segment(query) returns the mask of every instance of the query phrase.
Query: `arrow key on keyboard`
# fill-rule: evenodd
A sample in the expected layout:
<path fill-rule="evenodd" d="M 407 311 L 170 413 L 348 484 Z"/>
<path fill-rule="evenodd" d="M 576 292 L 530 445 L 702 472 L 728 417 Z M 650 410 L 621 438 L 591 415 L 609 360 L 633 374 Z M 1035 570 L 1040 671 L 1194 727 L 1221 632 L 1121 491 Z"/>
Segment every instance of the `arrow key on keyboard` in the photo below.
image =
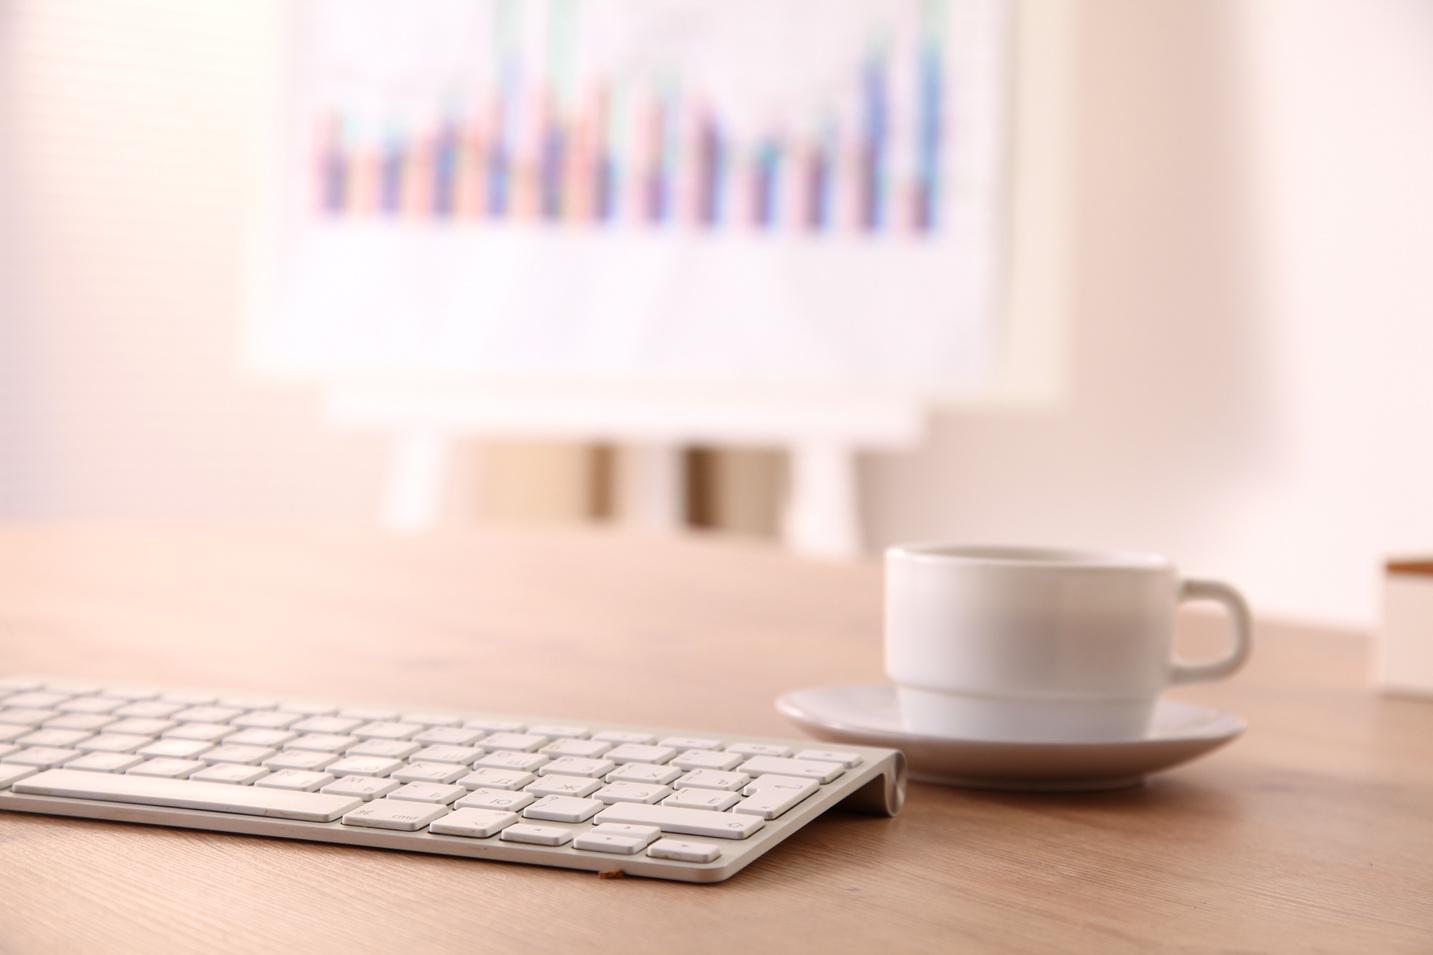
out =
<path fill-rule="evenodd" d="M 519 821 L 517 814 L 512 812 L 477 808 L 461 808 L 430 824 L 429 831 L 436 834 L 453 835 L 481 838 L 490 837 Z"/>
<path fill-rule="evenodd" d="M 663 838 L 652 844 L 647 853 L 649 857 L 693 863 L 708 863 L 716 860 L 720 854 L 720 850 L 716 845 Z"/>
<path fill-rule="evenodd" d="M 550 846 L 560 846 L 570 841 L 574 835 L 567 828 L 541 826 L 525 824 L 514 824 L 503 830 L 498 838 L 504 841 Z"/>

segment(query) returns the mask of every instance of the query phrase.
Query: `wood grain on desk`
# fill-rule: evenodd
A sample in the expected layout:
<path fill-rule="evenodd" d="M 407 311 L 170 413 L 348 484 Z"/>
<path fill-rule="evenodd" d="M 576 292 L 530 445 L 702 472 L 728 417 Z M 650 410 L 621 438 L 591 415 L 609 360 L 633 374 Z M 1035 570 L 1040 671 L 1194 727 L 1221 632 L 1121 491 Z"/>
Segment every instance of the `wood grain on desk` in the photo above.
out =
<path fill-rule="evenodd" d="M 1057 796 L 979 792 L 914 784 L 906 810 L 893 820 L 829 813 L 727 883 L 700 886 L 391 852 L 19 814 L 0 814 L 0 953 L 591 951 L 1433 952 L 1433 702 L 1380 698 L 1366 685 L 1369 642 L 1362 635 L 1261 624 L 1251 665 L 1231 682 L 1182 690 L 1179 697 L 1247 715 L 1252 728 L 1232 746 L 1125 792 Z M 773 697 L 795 687 L 881 680 L 879 566 L 805 563 L 758 544 L 718 540 L 644 538 L 614 532 L 514 529 L 403 539 L 345 530 L 0 525 L 0 669 L 119 681 L 241 688 L 334 699 L 516 712 L 764 735 L 797 735 L 772 709 Z M 1189 614 L 1181 641 L 1217 641 L 1219 618 Z"/>

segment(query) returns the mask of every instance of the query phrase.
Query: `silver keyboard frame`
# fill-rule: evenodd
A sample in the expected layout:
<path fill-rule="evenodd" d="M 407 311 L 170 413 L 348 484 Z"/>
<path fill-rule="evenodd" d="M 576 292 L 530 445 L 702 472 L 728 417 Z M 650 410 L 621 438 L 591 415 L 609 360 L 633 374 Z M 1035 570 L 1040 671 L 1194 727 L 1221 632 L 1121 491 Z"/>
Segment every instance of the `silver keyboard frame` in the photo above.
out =
<path fill-rule="evenodd" d="M 478 838 L 347 826 L 340 822 L 320 823 L 230 813 L 15 793 L 9 790 L 0 791 L 0 810 L 23 812 L 263 836 L 520 863 L 702 883 L 725 881 L 830 808 L 894 817 L 903 806 L 907 785 L 906 760 L 899 750 L 842 744 L 841 750 L 861 754 L 862 762 L 744 840 L 732 840 L 680 834 L 672 838 L 718 844 L 722 854 L 710 864 L 651 858 L 642 853 L 629 856 L 574 849 L 571 844 L 551 847 L 500 841 L 499 837 Z M 455 715 L 513 720 L 530 725 L 556 722 L 579 724 L 593 732 L 616 730 L 644 732 L 660 738 L 674 736 L 719 738 L 726 742 L 768 743 L 806 749 L 821 745 L 815 741 L 554 718 L 443 710 Z M 543 820 L 542 826 L 565 827 L 579 833 L 592 828 L 590 823 L 572 824 Z M 393 707 L 417 711 L 423 707 Z"/>

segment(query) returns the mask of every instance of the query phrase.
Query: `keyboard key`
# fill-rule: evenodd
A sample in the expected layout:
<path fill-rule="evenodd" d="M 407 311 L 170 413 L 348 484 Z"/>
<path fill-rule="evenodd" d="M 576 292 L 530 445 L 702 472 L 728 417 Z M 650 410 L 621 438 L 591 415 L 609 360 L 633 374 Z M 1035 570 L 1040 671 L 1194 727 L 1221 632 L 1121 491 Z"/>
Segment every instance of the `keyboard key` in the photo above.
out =
<path fill-rule="evenodd" d="M 403 831 L 417 831 L 449 813 L 447 806 L 381 798 L 371 801 L 358 808 L 344 814 L 341 821 L 345 825 L 378 828 Z"/>
<path fill-rule="evenodd" d="M 518 823 L 508 826 L 499 835 L 499 839 L 505 841 L 550 846 L 560 846 L 572 840 L 573 834 L 569 829 L 558 827 L 550 827 Z"/>
<path fill-rule="evenodd" d="M 430 727 L 412 738 L 413 742 L 425 745 L 446 745 L 468 747 L 486 735 L 482 730 L 457 727 Z"/>
<path fill-rule="evenodd" d="M 280 748 L 296 738 L 298 734 L 288 731 L 253 729 L 243 729 L 225 738 L 225 742 L 230 744 L 263 746 L 271 748 Z"/>
<path fill-rule="evenodd" d="M 256 781 L 254 785 L 258 787 L 308 792 L 315 792 L 336 778 L 327 772 L 316 772 L 297 770 L 279 770 Z"/>
<path fill-rule="evenodd" d="M 648 857 L 694 863 L 707 863 L 715 861 L 721 853 L 718 846 L 705 843 L 685 841 L 663 838 L 652 844 L 647 853 Z"/>
<path fill-rule="evenodd" d="M 474 766 L 501 769 L 508 769 L 532 772 L 537 770 L 549 761 L 548 757 L 537 753 L 498 752 L 490 753 L 476 761 Z"/>
<path fill-rule="evenodd" d="M 4 701 L 6 707 L 13 708 L 48 710 L 56 709 L 57 705 L 70 700 L 70 694 L 41 691 L 32 691 L 14 694 L 7 697 Z"/>
<path fill-rule="evenodd" d="M 464 747 L 438 744 L 427 746 L 410 756 L 410 762 L 448 763 L 459 764 L 465 767 L 469 766 L 485 753 L 482 749 L 474 747 Z"/>
<path fill-rule="evenodd" d="M 518 790 L 537 779 L 535 774 L 517 770 L 498 769 L 487 767 L 481 767 L 456 781 L 470 790 L 485 789 Z"/>
<path fill-rule="evenodd" d="M 601 777 L 614 770 L 617 764 L 607 759 L 587 759 L 576 757 L 559 757 L 538 768 L 539 775 L 558 775 L 592 777 Z"/>
<path fill-rule="evenodd" d="M 417 802 L 448 805 L 468 792 L 464 787 L 423 782 L 410 782 L 391 792 L 387 798 Z"/>
<path fill-rule="evenodd" d="M 517 812 L 534 802 L 538 797 L 529 793 L 490 789 L 477 789 L 458 799 L 454 804 L 454 808 L 471 808 L 511 812 Z"/>
<path fill-rule="evenodd" d="M 396 770 L 402 768 L 405 764 L 398 760 L 364 756 L 346 756 L 325 768 L 334 776 L 356 775 L 363 776 L 386 777 Z"/>
<path fill-rule="evenodd" d="M 44 685 L 45 689 L 54 692 L 67 694 L 73 696 L 97 694 L 101 688 L 99 684 L 87 681 L 67 680 L 47 680 Z"/>
<path fill-rule="evenodd" d="M 245 713 L 242 708 L 218 706 L 193 706 L 175 713 L 172 718 L 177 721 L 186 722 L 219 723 L 227 723 Z"/>
<path fill-rule="evenodd" d="M 671 765 L 686 770 L 697 770 L 701 769 L 723 771 L 734 769 L 744 761 L 747 757 L 737 753 L 718 751 L 689 750 L 672 760 Z"/>
<path fill-rule="evenodd" d="M 661 830 L 654 826 L 646 826 L 616 823 L 602 823 L 593 827 L 591 831 L 600 832 L 644 840 L 644 844 L 648 844 L 661 837 Z"/>
<path fill-rule="evenodd" d="M 165 738 L 196 740 L 214 743 L 236 732 L 235 728 L 227 724 L 204 723 L 184 723 L 164 731 L 161 735 Z"/>
<path fill-rule="evenodd" d="M 541 751 L 544 755 L 555 758 L 561 756 L 569 756 L 583 758 L 596 758 L 602 756 L 613 748 L 613 744 L 601 741 L 567 738 L 560 738 L 543 747 Z"/>
<path fill-rule="evenodd" d="M 297 714 L 280 712 L 266 709 L 252 711 L 236 717 L 231 720 L 232 725 L 244 728 L 273 729 L 286 729 L 294 723 L 299 722 L 302 718 Z"/>
<path fill-rule="evenodd" d="M 94 734 L 85 731 L 61 729 L 39 729 L 20 737 L 15 742 L 22 746 L 36 746 L 66 748 L 75 748 L 77 743 L 91 738 Z"/>
<path fill-rule="evenodd" d="M 177 739 L 162 739 L 147 744 L 136 750 L 138 755 L 153 758 L 166 758 L 186 760 L 194 759 L 213 748 L 211 744 L 201 741 Z"/>
<path fill-rule="evenodd" d="M 186 708 L 184 704 L 178 703 L 167 703 L 159 701 L 144 701 L 132 703 L 117 709 L 111 714 L 123 718 L 166 719 Z"/>
<path fill-rule="evenodd" d="M 681 752 L 689 750 L 715 750 L 721 748 L 721 741 L 715 739 L 678 737 L 668 737 L 659 741 L 658 745 L 671 747 Z"/>
<path fill-rule="evenodd" d="M 215 693 L 206 691 L 177 690 L 163 692 L 158 700 L 165 703 L 178 703 L 186 707 L 211 705 L 217 702 L 219 696 Z"/>
<path fill-rule="evenodd" d="M 269 774 L 267 770 L 259 766 L 244 764 L 222 763 L 208 766 L 191 774 L 188 778 L 194 780 L 237 785 L 250 785 Z M 74 768 L 72 764 L 67 764 L 67 768 Z"/>
<path fill-rule="evenodd" d="M 645 848 L 659 835 L 659 831 L 651 827 L 641 827 L 606 825 L 599 825 L 574 839 L 573 845 L 576 849 L 626 855 L 633 855 Z M 631 830 L 641 830 L 641 835 L 631 834 Z"/>
<path fill-rule="evenodd" d="M 366 801 L 382 797 L 399 788 L 402 784 L 394 780 L 374 777 L 350 776 L 343 777 L 322 787 L 320 791 L 324 793 L 358 798 Z"/>
<path fill-rule="evenodd" d="M 442 727 L 458 727 L 462 720 L 461 716 L 453 714 L 429 712 L 405 713 L 402 718 L 404 722 L 418 724 L 429 728 Z"/>
<path fill-rule="evenodd" d="M 20 708 L 8 708 L 0 711 L 0 724 L 18 724 L 31 727 L 37 727 L 49 720 L 62 715 L 56 711 L 48 709 Z"/>
<path fill-rule="evenodd" d="M 269 757 L 275 755 L 277 751 L 271 748 L 233 744 L 224 744 L 198 756 L 206 764 L 230 763 L 252 765 L 258 765 Z M 286 768 L 311 768 L 309 767 L 282 767 Z"/>
<path fill-rule="evenodd" d="M 66 762 L 83 754 L 74 749 L 47 747 L 29 747 L 0 757 L 0 762 L 28 766 L 38 769 L 50 769 L 61 766 Z"/>
<path fill-rule="evenodd" d="M 623 782 L 645 783 L 659 785 L 668 785 L 683 775 L 682 770 L 669 766 L 657 766 L 649 764 L 629 764 L 620 767 L 607 775 L 605 779 L 608 783 Z"/>
<path fill-rule="evenodd" d="M 89 732 L 95 732 L 108 725 L 117 722 L 118 718 L 112 715 L 102 714 L 68 713 L 45 721 L 43 728 L 82 730 Z"/>
<path fill-rule="evenodd" d="M 328 734 L 307 734 L 291 739 L 283 745 L 286 750 L 302 750 L 334 754 L 344 753 L 360 744 L 358 739 L 352 736 Z M 369 753 L 368 755 L 387 755 L 391 758 L 401 758 L 392 754 Z M 399 747 L 400 751 L 408 747 L 404 745 Z"/>
<path fill-rule="evenodd" d="M 726 751 L 751 756 L 761 756 L 784 757 L 789 755 L 791 751 L 789 747 L 777 745 L 750 743 L 736 743 L 728 746 Z"/>
<path fill-rule="evenodd" d="M 753 779 L 742 788 L 743 795 L 749 796 L 761 791 L 771 789 L 792 792 L 798 791 L 807 794 L 817 791 L 820 785 L 818 781 L 809 778 L 786 776 L 775 774 L 766 774 Z"/>
<path fill-rule="evenodd" d="M 524 791 L 538 796 L 557 795 L 580 797 L 588 796 L 600 788 L 602 784 L 599 780 L 583 777 L 561 776 L 556 775 L 543 777 L 524 787 Z"/>
<path fill-rule="evenodd" d="M 52 707 L 58 711 L 64 713 L 99 714 L 108 714 L 125 704 L 124 700 L 90 696 L 71 698 Z"/>
<path fill-rule="evenodd" d="M 266 751 L 267 755 L 260 760 L 264 768 L 271 771 L 290 770 L 297 770 L 309 772 L 324 772 L 341 758 L 338 754 L 319 751 L 303 750 L 285 750 L 279 753 L 271 749 Z M 215 754 L 205 754 L 206 761 Z"/>
<path fill-rule="evenodd" d="M 236 813 L 328 823 L 361 804 L 358 800 L 315 793 L 290 792 L 182 779 L 164 779 L 139 776 L 77 771 L 65 769 L 41 773 L 21 782 L 22 792 L 33 794 Z"/>
<path fill-rule="evenodd" d="M 332 736 L 350 736 L 353 730 L 363 725 L 365 721 L 352 718 L 329 716 L 318 716 L 302 719 L 290 724 L 287 728 L 301 734 L 320 734 Z"/>
<path fill-rule="evenodd" d="M 0 696 L 39 689 L 44 686 L 44 681 L 38 678 L 21 675 L 0 678 Z"/>
<path fill-rule="evenodd" d="M 693 788 L 732 791 L 739 790 L 749 782 L 751 778 L 744 772 L 720 772 L 709 770 L 693 770 L 672 783 L 674 789 Z"/>
<path fill-rule="evenodd" d="M 6 743 L 11 742 L 21 736 L 33 731 L 32 727 L 16 724 L 0 724 L 0 743 Z"/>
<path fill-rule="evenodd" d="M 595 799 L 555 795 L 549 795 L 539 799 L 522 811 L 523 818 L 573 823 L 586 821 L 603 808 L 604 804 L 600 801 Z"/>
<path fill-rule="evenodd" d="M 814 779 L 822 783 L 830 783 L 846 771 L 839 763 L 761 756 L 755 756 L 740 765 L 739 770 L 751 776 L 774 774 Z"/>
<path fill-rule="evenodd" d="M 173 779 L 185 779 L 194 772 L 207 766 L 201 761 L 197 760 L 161 757 L 148 759 L 126 770 L 127 775 Z"/>
<path fill-rule="evenodd" d="M 669 787 L 638 783 L 618 782 L 607 785 L 593 793 L 593 797 L 607 804 L 619 802 L 657 803 L 673 792 Z"/>
<path fill-rule="evenodd" d="M 593 739 L 615 743 L 628 743 L 640 745 L 648 745 L 656 742 L 656 737 L 641 732 L 608 730 L 593 734 Z"/>
<path fill-rule="evenodd" d="M 305 717 L 334 716 L 338 711 L 337 705 L 316 701 L 286 701 L 279 704 L 277 709 L 282 712 L 296 713 Z"/>
<path fill-rule="evenodd" d="M 627 743 L 618 745 L 605 755 L 606 759 L 618 764 L 635 763 L 655 764 L 659 765 L 667 762 L 677 755 L 677 749 L 670 747 Z"/>
<path fill-rule="evenodd" d="M 838 763 L 848 769 L 858 765 L 862 762 L 862 758 L 859 754 L 850 752 L 808 749 L 799 752 L 795 755 L 796 759 L 830 762 Z"/>
<path fill-rule="evenodd" d="M 601 810 L 594 819 L 598 823 L 611 822 L 655 826 L 666 832 L 743 840 L 764 826 L 764 821 L 753 815 L 738 815 L 733 813 L 633 803 L 616 803 Z"/>
<path fill-rule="evenodd" d="M 546 736 L 552 738 L 585 739 L 591 734 L 587 729 L 579 726 L 559 725 L 534 725 L 530 730 L 533 734 Z"/>
<path fill-rule="evenodd" d="M 41 771 L 33 767 L 11 764 L 0 764 L 0 790 L 10 788 L 12 784 L 35 774 Z"/>
<path fill-rule="evenodd" d="M 496 834 L 519 821 L 519 816 L 515 812 L 472 807 L 466 807 L 455 810 L 430 824 L 429 831 L 436 834 L 486 838 Z"/>
<path fill-rule="evenodd" d="M 549 742 L 548 737 L 532 734 L 501 732 L 491 734 L 478 741 L 479 745 L 489 751 L 532 752 Z"/>
<path fill-rule="evenodd" d="M 415 734 L 422 731 L 424 727 L 418 724 L 389 721 L 373 721 L 365 724 L 353 730 L 350 734 L 364 740 L 406 740 Z"/>
<path fill-rule="evenodd" d="M 461 764 L 441 763 L 411 763 L 391 773 L 391 778 L 403 782 L 411 783 L 416 782 L 447 784 L 453 783 L 468 772 L 467 768 Z"/>
<path fill-rule="evenodd" d="M 19 751 L 24 748 L 20 745 L 11 743 L 0 744 L 0 757 Z"/>
<path fill-rule="evenodd" d="M 143 758 L 130 753 L 114 752 L 90 752 L 63 763 L 63 768 L 88 771 L 121 773 L 143 762 Z"/>
<path fill-rule="evenodd" d="M 346 707 L 339 710 L 338 715 L 342 717 L 358 719 L 364 722 L 392 722 L 398 719 L 398 712 L 394 710 L 370 707 Z"/>
<path fill-rule="evenodd" d="M 490 733 L 504 732 L 523 733 L 527 727 L 524 723 L 495 718 L 470 718 L 462 724 L 464 728 L 480 729 Z"/>
<path fill-rule="evenodd" d="M 137 702 L 157 699 L 159 691 L 152 688 L 140 687 L 113 686 L 102 689 L 100 696 L 117 699 L 126 702 Z"/>
<path fill-rule="evenodd" d="M 819 790 L 817 780 L 773 775 L 767 775 L 752 781 L 742 790 L 748 797 L 733 808 L 733 812 L 754 814 L 768 820 L 776 818 Z"/>
<path fill-rule="evenodd" d="M 730 808 L 739 802 L 741 797 L 735 792 L 709 789 L 681 789 L 662 801 L 661 805 L 692 809 L 705 809 L 719 812 Z"/>
<path fill-rule="evenodd" d="M 279 703 L 275 698 L 247 695 L 223 695 L 217 701 L 219 706 L 237 708 L 245 710 L 258 711 L 274 710 Z"/>
<path fill-rule="evenodd" d="M 404 760 L 421 749 L 421 744 L 405 740 L 375 739 L 366 739 L 350 746 L 343 752 L 350 756 L 368 756 L 399 760 Z"/>
<path fill-rule="evenodd" d="M 165 731 L 180 725 L 175 721 L 165 719 L 132 717 L 123 719 L 106 727 L 106 731 L 110 733 L 156 737 Z"/>

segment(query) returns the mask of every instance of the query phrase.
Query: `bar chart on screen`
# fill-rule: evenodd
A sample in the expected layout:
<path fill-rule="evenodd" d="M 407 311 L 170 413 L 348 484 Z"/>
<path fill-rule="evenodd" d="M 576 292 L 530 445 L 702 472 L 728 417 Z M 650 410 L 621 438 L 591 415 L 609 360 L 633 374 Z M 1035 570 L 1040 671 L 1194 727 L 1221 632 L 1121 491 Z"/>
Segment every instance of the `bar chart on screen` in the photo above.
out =
<path fill-rule="evenodd" d="M 955 132 L 943 108 L 944 76 L 949 61 L 946 0 L 929 0 L 875 11 L 883 16 L 855 18 L 820 48 L 765 81 L 776 89 L 736 91 L 715 69 L 687 69 L 679 50 L 650 49 L 636 59 L 619 45 L 584 40 L 583 19 L 615 16 L 612 3 L 580 10 L 576 0 L 538 4 L 504 0 L 461 25 L 468 49 L 454 59 L 449 77 L 423 97 L 390 95 L 381 108 L 356 102 L 342 86 L 329 92 L 333 106 L 315 117 L 312 137 L 313 205 L 331 217 L 369 216 L 582 225 L 801 231 L 815 235 L 836 231 L 930 233 L 939 226 L 943 155 Z M 821 29 L 819 21 L 799 24 L 790 53 Z M 782 83 L 807 88 L 803 102 L 782 103 Z M 677 10 L 687 19 L 716 18 L 717 10 Z M 486 62 L 486 76 L 463 67 Z M 768 25 L 779 5 L 758 14 Z M 791 116 L 764 104 L 789 105 Z"/>
<path fill-rule="evenodd" d="M 1008 85 L 1008 0 L 303 0 L 291 5 L 278 147 L 277 238 L 268 298 L 251 349 L 268 369 L 301 375 L 424 373 L 631 381 L 876 387 L 917 393 L 978 388 L 991 374 L 999 335 Z"/>

